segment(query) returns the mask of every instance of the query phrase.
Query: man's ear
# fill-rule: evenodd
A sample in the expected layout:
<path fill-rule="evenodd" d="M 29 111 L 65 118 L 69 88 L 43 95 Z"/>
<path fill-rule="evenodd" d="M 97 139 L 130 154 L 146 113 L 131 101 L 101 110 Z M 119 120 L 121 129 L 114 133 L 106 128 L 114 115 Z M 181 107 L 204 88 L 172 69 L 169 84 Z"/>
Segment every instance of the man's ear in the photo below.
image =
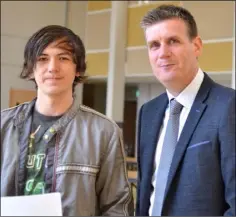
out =
<path fill-rule="evenodd" d="M 200 36 L 197 36 L 194 40 L 193 38 L 194 49 L 196 57 L 199 57 L 200 56 L 202 52 L 203 44 L 201 39 Z"/>

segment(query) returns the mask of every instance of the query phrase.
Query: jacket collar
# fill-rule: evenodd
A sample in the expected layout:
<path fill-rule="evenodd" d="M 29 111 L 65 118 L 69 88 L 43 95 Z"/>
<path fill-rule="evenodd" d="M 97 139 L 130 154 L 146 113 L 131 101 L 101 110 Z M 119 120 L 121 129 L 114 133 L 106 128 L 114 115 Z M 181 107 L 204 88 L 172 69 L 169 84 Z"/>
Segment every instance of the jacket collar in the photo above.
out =
<path fill-rule="evenodd" d="M 23 104 L 22 107 L 22 109 L 18 112 L 16 114 L 13 121 L 15 126 L 17 127 L 21 127 L 21 126 L 32 114 L 37 98 L 36 98 L 31 101 L 31 102 Z M 71 106 L 63 115 L 54 125 L 54 127 L 55 131 L 59 130 L 59 129 L 67 124 L 76 114 L 78 110 L 79 107 L 76 102 L 75 97 Z"/>

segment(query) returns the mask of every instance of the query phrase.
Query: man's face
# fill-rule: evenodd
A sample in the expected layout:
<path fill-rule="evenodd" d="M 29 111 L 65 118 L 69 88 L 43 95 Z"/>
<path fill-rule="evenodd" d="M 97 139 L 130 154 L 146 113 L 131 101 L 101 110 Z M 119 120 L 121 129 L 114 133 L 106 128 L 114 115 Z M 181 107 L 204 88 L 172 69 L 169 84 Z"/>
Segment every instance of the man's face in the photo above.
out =
<path fill-rule="evenodd" d="M 147 28 L 145 33 L 148 47 L 149 60 L 154 74 L 159 81 L 166 87 L 171 87 L 179 89 L 182 89 L 188 85 L 191 81 L 195 75 L 198 69 L 198 65 L 197 58 L 200 54 L 201 48 L 202 48 L 201 39 L 198 37 L 192 40 L 189 38 L 188 31 L 187 27 L 184 21 L 180 19 L 168 19 L 155 24 Z"/>
<path fill-rule="evenodd" d="M 79 76 L 79 72 L 76 72 L 76 64 L 74 63 L 72 53 L 68 51 L 67 45 L 62 43 L 57 43 L 60 41 L 55 41 L 47 46 L 44 50 L 41 55 L 37 57 L 33 76 L 34 76 L 36 82 L 38 87 L 38 91 L 39 91 L 45 95 L 51 95 L 49 96 L 58 95 L 62 95 L 67 93 L 72 95 L 72 86 L 75 76 Z"/>

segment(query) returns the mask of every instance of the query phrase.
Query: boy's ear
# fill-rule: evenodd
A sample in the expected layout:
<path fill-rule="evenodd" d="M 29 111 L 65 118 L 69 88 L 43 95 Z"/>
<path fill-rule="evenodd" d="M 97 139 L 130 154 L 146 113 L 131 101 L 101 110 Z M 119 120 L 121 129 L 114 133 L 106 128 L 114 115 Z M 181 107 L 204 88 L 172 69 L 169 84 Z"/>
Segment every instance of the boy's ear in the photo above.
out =
<path fill-rule="evenodd" d="M 31 73 L 28 77 L 29 80 L 31 80 L 35 79 L 34 73 Z"/>

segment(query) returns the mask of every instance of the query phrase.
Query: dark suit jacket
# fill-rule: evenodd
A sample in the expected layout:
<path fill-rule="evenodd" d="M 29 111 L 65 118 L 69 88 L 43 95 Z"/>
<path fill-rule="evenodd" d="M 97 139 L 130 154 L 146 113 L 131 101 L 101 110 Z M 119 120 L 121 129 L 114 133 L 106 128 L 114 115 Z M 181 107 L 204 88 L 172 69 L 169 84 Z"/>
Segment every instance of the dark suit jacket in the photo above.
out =
<path fill-rule="evenodd" d="M 223 215 L 236 215 L 235 207 L 236 199 L 236 178 L 235 163 L 236 159 L 235 130 L 235 90 L 220 85 L 214 82 L 204 73 L 205 77 L 196 97 L 181 134 L 175 150 L 168 178 L 162 212 L 162 215 L 187 215 L 191 216 L 206 215 L 218 216 Z M 141 107 L 139 115 L 138 130 L 138 179 L 137 200 L 136 215 L 141 215 L 148 216 L 148 212 L 150 205 L 150 196 L 153 189 L 151 183 L 154 167 L 155 152 L 159 133 L 162 123 L 168 102 L 168 98 L 166 92 L 158 97 L 148 102 Z"/>

